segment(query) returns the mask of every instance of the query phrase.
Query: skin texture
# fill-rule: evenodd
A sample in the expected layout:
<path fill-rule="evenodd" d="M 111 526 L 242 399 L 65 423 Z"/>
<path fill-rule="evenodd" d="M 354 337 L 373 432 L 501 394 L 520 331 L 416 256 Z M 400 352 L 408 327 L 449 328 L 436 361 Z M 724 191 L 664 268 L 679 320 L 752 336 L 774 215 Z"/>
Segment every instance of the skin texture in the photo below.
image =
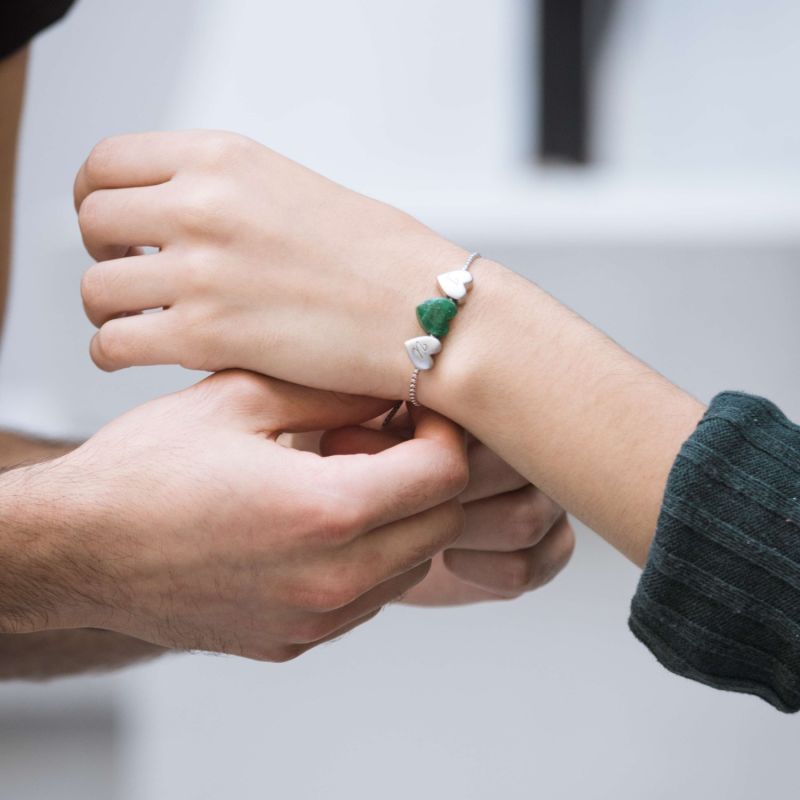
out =
<path fill-rule="evenodd" d="M 446 550 L 434 557 L 429 575 L 405 595 L 404 603 L 429 606 L 458 605 L 483 601 L 515 598 L 545 585 L 568 564 L 574 548 L 574 533 L 562 509 L 480 442 L 470 435 L 467 446 L 470 482 L 459 498 L 464 510 L 465 524 L 461 536 Z M 408 438 L 412 432 L 407 419 L 400 416 L 390 430 L 376 433 L 360 427 L 332 430 L 323 435 L 320 445 L 322 454 L 343 454 L 357 452 L 377 452 Z"/>
<path fill-rule="evenodd" d="M 374 416 L 382 404 L 370 399 L 342 398 L 241 372 L 218 374 L 183 392 L 149 403 L 116 420 L 79 448 L 60 459 L 7 473 L 0 492 L 4 509 L 10 509 L 3 529 L 3 562 L 11 565 L 0 598 L 0 617 L 6 633 L 89 626 L 113 630 L 166 647 L 231 653 L 264 660 L 284 661 L 365 621 L 424 578 L 433 556 L 460 536 L 464 514 L 456 499 L 467 483 L 467 460 L 463 432 L 431 411 L 416 419 L 415 438 L 375 455 L 320 456 L 283 447 L 274 440 L 280 432 L 330 427 Z M 61 502 L 56 519 L 49 507 L 55 496 Z M 390 482 L 397 488 L 390 496 L 378 490 Z M 34 594 L 47 602 L 31 603 Z"/>
<path fill-rule="evenodd" d="M 401 212 L 345 190 L 248 139 L 230 134 L 196 132 L 184 134 L 144 134 L 105 140 L 93 150 L 76 179 L 75 194 L 81 230 L 87 250 L 100 263 L 86 273 L 81 287 L 87 314 L 100 329 L 91 346 L 92 357 L 101 368 L 111 370 L 136 364 L 179 363 L 188 368 L 213 370 L 241 367 L 312 387 L 384 397 L 403 397 L 410 372 L 401 341 L 418 333 L 408 299 L 432 294 L 431 276 L 436 274 L 435 253 L 444 269 L 462 261 L 462 252 Z M 159 246 L 156 255 L 124 257 L 136 246 Z M 162 314 L 137 315 L 131 312 L 166 306 Z"/>
<path fill-rule="evenodd" d="M 347 190 L 243 137 L 218 131 L 130 135 L 103 141 L 93 150 L 76 178 L 75 196 L 84 243 L 100 263 L 86 273 L 82 288 L 87 315 L 100 328 L 91 345 L 92 358 L 105 370 L 140 364 L 174 363 L 209 369 L 238 366 L 321 388 L 386 397 L 405 397 L 410 369 L 402 342 L 420 333 L 413 316 L 414 304 L 435 294 L 435 275 L 461 265 L 466 253 L 398 210 Z M 540 289 L 496 263 L 483 259 L 474 265 L 475 289 L 454 322 L 434 370 L 421 376 L 419 396 L 423 403 L 460 423 L 530 481 L 592 527 L 637 564 L 645 562 L 668 473 L 680 446 L 703 414 L 703 406 L 630 355 Z M 138 244 L 160 247 L 158 255 L 121 258 Z M 160 314 L 135 315 L 150 307 L 165 308 Z"/>
<path fill-rule="evenodd" d="M 164 648 L 127 636 L 109 631 L 84 629 L 75 630 L 44 631 L 25 634 L 0 634 L 0 680 L 18 679 L 41 680 L 92 671 L 107 671 L 151 659 L 166 652 Z M 9 469 L 42 462 L 60 457 L 73 450 L 77 445 L 70 443 L 44 441 L 14 433 L 0 432 L 0 469 Z"/>
<path fill-rule="evenodd" d="M 552 549 L 534 545 L 549 538 L 546 521 L 561 512 L 548 500 L 531 488 L 521 490 L 526 482 L 481 445 L 471 441 L 468 454 L 474 477 L 461 497 L 467 529 L 466 547 L 436 556 L 430 574 L 405 594 L 409 602 L 444 605 L 517 596 L 544 583 L 540 554 Z M 110 630 L 69 629 L 0 634 L 0 678 L 40 679 L 88 670 L 110 669 L 167 652 L 167 648 Z M 91 470 L 80 475 L 60 463 L 0 478 L 0 489 L 16 497 L 16 518 L 0 522 L 9 547 L 22 537 L 42 544 L 39 528 L 70 534 L 98 536 L 94 489 L 102 489 Z M 43 625 L 108 623 L 100 601 L 90 599 L 87 606 L 76 610 L 68 599 L 92 586 L 99 592 L 109 566 L 87 547 L 76 554 L 69 549 L 61 554 L 70 561 L 45 567 L 45 561 L 33 559 L 24 566 L 36 572 L 41 590 L 12 597 L 6 589 L 6 618 L 0 621 L 0 627 L 17 630 Z M 25 76 L 26 55 L 24 51 L 0 64 L 0 94 L 4 110 L 0 125 L 0 319 L 7 282 L 14 158 Z M 23 435 L 0 432 L 0 468 L 12 468 L 59 458 L 74 449 L 76 445 L 44 442 Z M 66 479 L 87 487 L 85 516 L 79 519 L 55 518 L 47 513 Z M 555 527 L 560 566 L 566 565 L 572 546 L 572 532 L 562 519 Z M 118 502 L 132 518 L 140 515 L 152 499 L 133 492 L 122 492 Z M 486 515 L 494 494 L 508 515 L 508 525 L 499 529 Z M 35 485 L 35 508 L 20 502 L 19 485 Z M 384 438 L 377 444 L 361 436 L 358 445 L 376 453 L 388 445 Z M 152 636 L 173 646 L 184 646 L 179 635 Z M 290 643 L 284 651 L 269 649 L 280 657 L 306 648 Z M 144 417 L 141 425 L 156 437 L 160 427 Z M 100 538 L 118 535 L 118 527 L 110 523 Z M 84 446 L 83 451 L 98 453 L 96 441 Z M 395 579 L 398 592 L 413 580 Z M 354 452 L 339 435 L 342 452 Z M 409 439 L 409 429 L 391 443 Z M 64 597 L 64 607 L 54 606 L 58 596 Z M 87 571 L 99 578 L 97 583 L 87 579 Z M 132 614 L 130 606 L 116 612 Z M 214 640 L 214 632 L 206 632 L 207 639 Z M 553 512 L 541 515 L 545 506 Z M 414 578 L 425 570 L 419 566 Z M 233 647 L 228 641 L 218 646 Z"/>

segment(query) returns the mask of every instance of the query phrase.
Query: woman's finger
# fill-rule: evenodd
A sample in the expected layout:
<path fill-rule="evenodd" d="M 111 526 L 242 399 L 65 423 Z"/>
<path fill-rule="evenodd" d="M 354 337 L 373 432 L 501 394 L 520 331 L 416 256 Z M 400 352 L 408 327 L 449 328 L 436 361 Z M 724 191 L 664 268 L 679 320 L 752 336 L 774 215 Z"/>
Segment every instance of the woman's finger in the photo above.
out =
<path fill-rule="evenodd" d="M 148 255 L 137 255 L 98 263 L 86 270 L 81 283 L 81 293 L 86 313 L 91 322 L 98 328 L 115 317 L 145 310 L 170 306 L 178 296 L 178 285 L 171 268 L 171 257 L 166 252 Z"/>
<path fill-rule="evenodd" d="M 127 367 L 171 363 L 177 363 L 178 333 L 180 326 L 175 321 L 175 310 L 169 310 L 114 319 L 104 323 L 92 339 L 90 346 L 90 356 L 98 367 L 106 371 L 113 371 Z"/>
<path fill-rule="evenodd" d="M 79 170 L 74 187 L 74 200 L 76 209 L 80 207 L 84 199 L 94 190 L 140 186 L 151 186 L 169 181 L 181 165 L 193 160 L 196 154 L 192 150 L 192 138 L 199 141 L 200 137 L 178 132 L 156 132 L 128 134 L 106 138 L 95 146 Z"/>
<path fill-rule="evenodd" d="M 513 552 L 490 552 L 460 549 L 450 549 L 444 553 L 444 562 L 449 570 L 461 580 L 502 597 L 512 598 L 545 585 L 566 566 L 574 549 L 574 532 L 565 516 L 539 544 L 529 549 Z"/>
<path fill-rule="evenodd" d="M 470 467 L 470 483 L 461 498 L 462 502 L 468 503 L 477 500 L 516 490 L 528 485 L 528 481 L 518 473 L 499 456 L 478 440 L 471 438 L 468 451 L 468 455 Z"/>
<path fill-rule="evenodd" d="M 508 552 L 525 549 L 538 544 L 563 514 L 563 510 L 547 496 L 533 486 L 529 485 L 515 491 L 465 504 L 465 530 L 455 546 L 462 549 L 485 550 Z"/>
<path fill-rule="evenodd" d="M 463 581 L 447 568 L 444 563 L 443 554 L 439 554 L 432 561 L 431 569 L 424 581 L 415 586 L 406 593 L 402 599 L 403 604 L 422 606 L 452 606 L 507 599 L 496 594 Z"/>
<path fill-rule="evenodd" d="M 141 246 L 161 247 L 168 241 L 171 225 L 165 193 L 160 186 L 119 189 L 105 189 L 92 192 L 81 203 L 78 214 L 80 229 L 87 251 L 98 261 L 120 258 L 132 247 Z"/>
<path fill-rule="evenodd" d="M 464 504 L 519 489 L 529 484 L 526 480 L 487 447 L 472 437 L 469 437 L 468 452 L 470 479 L 467 488 L 459 498 Z M 409 435 L 406 422 L 401 421 L 384 430 L 379 428 L 379 422 L 375 421 L 368 427 L 349 428 L 325 432 L 321 441 L 322 455 L 362 453 L 375 453 L 392 446 L 405 439 Z"/>

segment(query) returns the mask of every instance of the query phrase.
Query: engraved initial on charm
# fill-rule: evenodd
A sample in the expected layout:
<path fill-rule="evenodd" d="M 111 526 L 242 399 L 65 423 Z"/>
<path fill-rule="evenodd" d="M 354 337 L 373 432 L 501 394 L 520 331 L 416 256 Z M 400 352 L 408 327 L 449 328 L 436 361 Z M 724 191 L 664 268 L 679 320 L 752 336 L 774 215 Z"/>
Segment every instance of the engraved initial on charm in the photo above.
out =
<path fill-rule="evenodd" d="M 405 346 L 407 353 L 415 368 L 422 370 L 428 370 L 432 368 L 434 363 L 432 356 L 440 352 L 442 346 L 440 341 L 435 336 L 427 335 L 413 338 L 406 341 Z"/>

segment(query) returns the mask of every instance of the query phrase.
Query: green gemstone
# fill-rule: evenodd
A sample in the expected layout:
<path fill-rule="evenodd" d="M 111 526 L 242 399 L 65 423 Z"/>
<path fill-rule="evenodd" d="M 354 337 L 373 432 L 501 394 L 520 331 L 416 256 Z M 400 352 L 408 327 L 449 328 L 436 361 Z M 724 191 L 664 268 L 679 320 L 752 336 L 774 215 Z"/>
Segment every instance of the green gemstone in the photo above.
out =
<path fill-rule="evenodd" d="M 427 300 L 417 306 L 416 312 L 419 323 L 428 334 L 441 338 L 448 333 L 450 321 L 454 318 L 458 310 L 457 304 L 452 299 L 439 297 Z"/>

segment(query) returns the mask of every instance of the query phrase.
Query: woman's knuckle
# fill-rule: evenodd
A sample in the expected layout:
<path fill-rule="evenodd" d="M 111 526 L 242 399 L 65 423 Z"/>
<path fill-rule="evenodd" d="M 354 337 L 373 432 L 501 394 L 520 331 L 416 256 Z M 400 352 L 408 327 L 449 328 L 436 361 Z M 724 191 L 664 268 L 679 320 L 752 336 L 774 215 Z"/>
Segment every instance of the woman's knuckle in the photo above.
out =
<path fill-rule="evenodd" d="M 183 308 L 179 315 L 172 318 L 173 323 L 178 323 L 172 332 L 169 350 L 171 356 L 178 365 L 187 370 L 215 372 L 225 366 L 219 361 L 222 348 L 220 332 L 217 323 L 204 313 L 201 308 L 189 310 Z"/>
<path fill-rule="evenodd" d="M 102 270 L 96 267 L 92 267 L 85 271 L 81 279 L 80 286 L 80 291 L 82 300 L 87 309 L 92 309 L 101 303 L 105 292 L 106 284 L 105 277 Z"/>
<path fill-rule="evenodd" d="M 563 525 L 559 545 L 560 562 L 562 566 L 566 565 L 571 559 L 574 553 L 576 545 L 576 539 L 574 531 L 568 521 Z"/>
<path fill-rule="evenodd" d="M 85 173 L 90 182 L 94 183 L 102 181 L 108 172 L 110 166 L 113 161 L 115 149 L 115 141 L 113 137 L 105 137 L 97 142 L 92 148 L 85 162 Z"/>
<path fill-rule="evenodd" d="M 252 144 L 252 140 L 240 134 L 221 130 L 219 131 L 208 131 L 203 134 L 198 144 L 201 158 L 206 167 L 222 170 L 230 167 L 232 161 L 242 156 Z"/>
<path fill-rule="evenodd" d="M 524 552 L 509 554 L 507 560 L 503 574 L 503 584 L 507 590 L 514 592 L 521 592 L 528 588 L 531 583 L 533 576 L 533 570 L 529 559 Z"/>
<path fill-rule="evenodd" d="M 118 327 L 107 322 L 98 332 L 95 339 L 95 359 L 99 366 L 105 369 L 111 369 L 115 368 L 124 362 L 128 354 L 128 343 Z"/>
<path fill-rule="evenodd" d="M 538 543 L 545 532 L 542 521 L 534 505 L 528 501 L 524 501 L 518 508 L 511 522 L 512 536 L 515 546 L 519 549 L 530 547 Z"/>
<path fill-rule="evenodd" d="M 178 222 L 185 233 L 198 238 L 212 235 L 218 233 L 221 227 L 221 223 L 224 218 L 225 204 L 214 186 L 196 186 L 182 202 L 178 213 L 179 217 Z"/>
<path fill-rule="evenodd" d="M 95 191 L 86 196 L 81 203 L 78 212 L 78 221 L 80 230 L 84 236 L 89 235 L 96 230 L 101 217 L 102 207 L 102 196 L 99 192 Z"/>

